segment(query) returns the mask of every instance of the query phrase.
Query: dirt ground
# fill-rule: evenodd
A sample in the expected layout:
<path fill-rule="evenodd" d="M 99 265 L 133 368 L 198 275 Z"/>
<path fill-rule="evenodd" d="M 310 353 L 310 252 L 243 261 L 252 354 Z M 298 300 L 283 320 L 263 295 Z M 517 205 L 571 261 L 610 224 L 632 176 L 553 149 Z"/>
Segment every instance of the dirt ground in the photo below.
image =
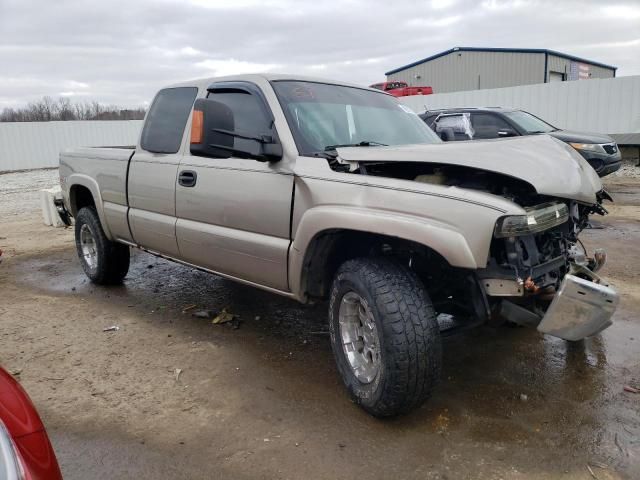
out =
<path fill-rule="evenodd" d="M 306 306 L 135 251 L 125 286 L 105 288 L 88 284 L 76 258 L 72 231 L 42 226 L 36 190 L 56 184 L 56 170 L 0 175 L 0 248 L 5 251 L 0 266 L 0 364 L 16 374 L 36 404 L 47 427 L 66 479 L 194 478 L 265 479 L 339 479 L 343 478 L 398 479 L 640 479 L 640 395 L 622 391 L 625 385 L 640 382 L 640 178 L 617 176 L 608 183 L 618 203 L 582 237 L 587 247 L 606 246 L 610 259 L 603 273 L 622 295 L 613 326 L 597 337 L 575 345 L 521 327 L 487 327 L 445 340 L 443 380 L 432 398 L 421 410 L 400 419 L 383 421 L 372 418 L 350 402 L 338 378 L 328 342 L 325 305 Z M 191 313 L 205 309 L 218 311 L 225 307 L 242 318 L 239 326 L 216 325 Z M 115 324 L 119 331 L 102 332 Z M 190 304 L 198 307 L 183 314 Z"/>

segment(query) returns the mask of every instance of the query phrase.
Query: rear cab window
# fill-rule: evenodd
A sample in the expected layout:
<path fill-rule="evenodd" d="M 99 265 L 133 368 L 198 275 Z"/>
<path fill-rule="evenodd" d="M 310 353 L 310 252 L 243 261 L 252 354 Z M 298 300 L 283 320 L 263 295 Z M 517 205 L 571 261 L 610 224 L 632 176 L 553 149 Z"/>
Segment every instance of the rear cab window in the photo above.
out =
<path fill-rule="evenodd" d="M 197 87 L 177 87 L 160 90 L 156 96 L 147 115 L 141 137 L 141 146 L 144 150 L 155 153 L 163 153 L 168 154 L 177 153 L 180 148 L 187 120 L 198 92 Z"/>

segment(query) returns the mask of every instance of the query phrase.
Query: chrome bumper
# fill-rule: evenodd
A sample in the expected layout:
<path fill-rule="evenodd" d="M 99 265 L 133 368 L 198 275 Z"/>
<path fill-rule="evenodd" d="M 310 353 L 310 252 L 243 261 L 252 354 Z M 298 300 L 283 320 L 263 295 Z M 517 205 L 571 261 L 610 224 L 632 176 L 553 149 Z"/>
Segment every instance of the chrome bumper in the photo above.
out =
<path fill-rule="evenodd" d="M 613 324 L 611 318 L 619 302 L 618 294 L 611 288 L 567 273 L 559 290 L 537 328 L 541 332 L 571 341 L 577 341 L 595 335 Z"/>

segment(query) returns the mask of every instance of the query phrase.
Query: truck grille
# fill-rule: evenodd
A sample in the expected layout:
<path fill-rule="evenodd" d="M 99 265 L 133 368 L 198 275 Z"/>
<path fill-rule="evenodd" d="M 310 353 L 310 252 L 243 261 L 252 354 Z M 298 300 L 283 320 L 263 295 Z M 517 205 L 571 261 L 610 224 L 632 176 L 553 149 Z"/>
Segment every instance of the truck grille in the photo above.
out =
<path fill-rule="evenodd" d="M 606 144 L 602 145 L 602 146 L 606 153 L 612 155 L 618 152 L 618 149 L 616 144 L 614 143 L 610 143 L 612 144 Z"/>

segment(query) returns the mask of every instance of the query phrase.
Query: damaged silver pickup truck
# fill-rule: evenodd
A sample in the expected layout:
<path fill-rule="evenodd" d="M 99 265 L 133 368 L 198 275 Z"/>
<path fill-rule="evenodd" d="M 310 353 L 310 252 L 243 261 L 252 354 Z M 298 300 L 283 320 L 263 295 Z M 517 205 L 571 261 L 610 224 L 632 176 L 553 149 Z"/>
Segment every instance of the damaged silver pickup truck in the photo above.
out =
<path fill-rule="evenodd" d="M 404 413 L 420 405 L 434 389 L 441 367 L 441 338 L 455 330 L 501 318 L 534 327 L 544 333 L 573 341 L 597 334 L 609 325 L 619 297 L 596 275 L 606 258 L 600 249 L 589 259 L 577 238 L 592 213 L 606 214 L 601 202 L 608 197 L 594 171 L 578 153 L 564 143 L 546 136 L 445 144 L 410 110 L 384 92 L 340 83 L 289 76 L 249 75 L 193 81 L 161 89 L 152 103 L 136 148 L 78 148 L 61 153 L 60 172 L 65 207 L 75 219 L 76 247 L 84 271 L 93 282 L 101 284 L 121 283 L 129 268 L 129 247 L 140 248 L 154 254 L 304 302 L 328 299 L 329 327 L 338 370 L 353 400 L 376 417 Z"/>

